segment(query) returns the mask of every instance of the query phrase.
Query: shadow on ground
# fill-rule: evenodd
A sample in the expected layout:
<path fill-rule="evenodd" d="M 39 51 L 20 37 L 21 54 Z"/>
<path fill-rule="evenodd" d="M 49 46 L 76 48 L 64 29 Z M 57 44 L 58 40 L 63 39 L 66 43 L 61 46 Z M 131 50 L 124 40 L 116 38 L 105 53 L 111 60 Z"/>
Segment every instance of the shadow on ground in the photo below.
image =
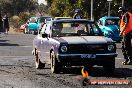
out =
<path fill-rule="evenodd" d="M 132 69 L 126 68 L 116 68 L 114 72 L 113 73 L 109 73 L 105 72 L 103 68 L 99 67 L 95 67 L 89 72 L 89 76 L 96 77 L 105 77 L 120 78 L 125 78 L 132 77 Z M 72 76 L 81 75 L 81 67 L 79 68 L 74 68 L 76 67 L 72 68 L 66 68 L 63 70 L 62 71 L 60 74 L 70 74 Z"/>
<path fill-rule="evenodd" d="M 15 44 L 7 43 L 0 43 L 0 46 L 19 46 L 19 44 Z"/>

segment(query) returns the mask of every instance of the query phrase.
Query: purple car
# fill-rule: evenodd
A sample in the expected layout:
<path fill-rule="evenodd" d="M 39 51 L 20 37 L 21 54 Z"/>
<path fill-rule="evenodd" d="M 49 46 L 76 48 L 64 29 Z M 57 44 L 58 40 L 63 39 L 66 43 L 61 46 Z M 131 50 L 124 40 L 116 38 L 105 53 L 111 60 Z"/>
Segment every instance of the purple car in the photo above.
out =
<path fill-rule="evenodd" d="M 34 38 L 33 43 L 33 50 L 32 52 L 34 56 L 35 54 L 36 68 L 44 68 L 45 64 L 47 63 L 51 65 L 51 72 L 54 73 L 58 73 L 64 68 L 68 66 L 68 67 L 77 66 L 84 66 L 88 68 L 88 69 L 93 67 L 95 65 L 104 66 L 102 67 L 106 70 L 104 71 L 109 71 L 113 72 L 115 68 L 115 58 L 117 55 L 116 50 L 116 46 L 112 39 L 110 38 L 104 37 L 103 34 L 94 21 L 90 21 L 86 19 L 67 19 L 63 20 L 54 20 L 50 22 L 47 23 L 45 28 L 39 30 L 39 34 Z"/>

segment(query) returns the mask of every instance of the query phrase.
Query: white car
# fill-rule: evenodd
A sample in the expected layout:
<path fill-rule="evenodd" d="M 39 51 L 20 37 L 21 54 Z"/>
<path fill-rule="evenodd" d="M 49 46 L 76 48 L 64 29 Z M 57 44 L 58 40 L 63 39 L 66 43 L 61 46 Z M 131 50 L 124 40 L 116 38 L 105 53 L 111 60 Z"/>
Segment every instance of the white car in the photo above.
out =
<path fill-rule="evenodd" d="M 116 46 L 114 41 L 110 38 L 104 37 L 103 34 L 94 21 L 90 21 L 86 19 L 67 19 L 63 20 L 54 20 L 45 25 L 43 29 L 41 29 L 38 35 L 34 38 L 33 43 L 33 54 L 35 55 L 36 59 L 35 58 L 36 64 L 36 68 L 44 68 L 45 65 L 41 63 L 47 63 L 49 60 L 51 67 L 51 72 L 54 73 L 58 73 L 66 66 L 86 66 L 87 68 L 91 68 L 95 65 L 103 66 L 103 67 L 106 71 L 113 72 L 115 68 L 115 58 L 117 55 L 116 50 Z"/>

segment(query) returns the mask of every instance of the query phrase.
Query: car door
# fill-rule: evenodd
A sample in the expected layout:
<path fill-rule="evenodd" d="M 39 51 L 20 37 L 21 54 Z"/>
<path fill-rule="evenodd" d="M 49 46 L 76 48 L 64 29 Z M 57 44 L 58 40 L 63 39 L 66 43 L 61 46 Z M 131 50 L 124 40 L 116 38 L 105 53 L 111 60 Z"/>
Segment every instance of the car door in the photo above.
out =
<path fill-rule="evenodd" d="M 44 58 L 42 59 L 45 63 L 46 62 L 49 60 L 50 55 L 49 52 L 50 54 L 49 50 L 50 52 L 49 47 L 49 41 L 50 37 L 49 39 L 50 30 L 47 26 L 47 24 L 44 25 L 47 27 L 43 27 L 41 30 L 39 35 L 41 40 L 40 47 L 41 47 L 40 52 L 41 54 L 41 58 Z"/>

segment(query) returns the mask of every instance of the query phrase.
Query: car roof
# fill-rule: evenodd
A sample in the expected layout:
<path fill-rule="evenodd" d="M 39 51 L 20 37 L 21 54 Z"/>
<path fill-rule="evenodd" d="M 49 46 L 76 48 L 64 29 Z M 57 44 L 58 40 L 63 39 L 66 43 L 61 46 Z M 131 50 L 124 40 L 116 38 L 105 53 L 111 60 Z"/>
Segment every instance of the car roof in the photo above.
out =
<path fill-rule="evenodd" d="M 38 17 L 33 16 L 29 18 L 29 21 L 34 21 L 32 20 L 37 21 Z"/>
<path fill-rule="evenodd" d="M 28 19 L 31 19 L 33 18 L 38 19 L 38 17 L 37 17 L 33 16 Z"/>
<path fill-rule="evenodd" d="M 32 16 L 29 18 L 39 18 L 36 16 Z"/>
<path fill-rule="evenodd" d="M 63 19 L 61 20 L 52 20 L 52 22 L 89 22 L 93 23 L 95 22 L 87 19 Z"/>
<path fill-rule="evenodd" d="M 66 19 L 72 19 L 72 17 L 55 17 L 54 20 Z"/>
<path fill-rule="evenodd" d="M 110 16 L 112 17 L 101 17 L 100 19 L 106 20 L 107 19 L 119 19 L 119 17 L 114 17 Z"/>
<path fill-rule="evenodd" d="M 73 18 L 71 17 L 54 17 L 57 18 Z"/>
<path fill-rule="evenodd" d="M 53 18 L 50 16 L 41 16 L 38 18 Z"/>

